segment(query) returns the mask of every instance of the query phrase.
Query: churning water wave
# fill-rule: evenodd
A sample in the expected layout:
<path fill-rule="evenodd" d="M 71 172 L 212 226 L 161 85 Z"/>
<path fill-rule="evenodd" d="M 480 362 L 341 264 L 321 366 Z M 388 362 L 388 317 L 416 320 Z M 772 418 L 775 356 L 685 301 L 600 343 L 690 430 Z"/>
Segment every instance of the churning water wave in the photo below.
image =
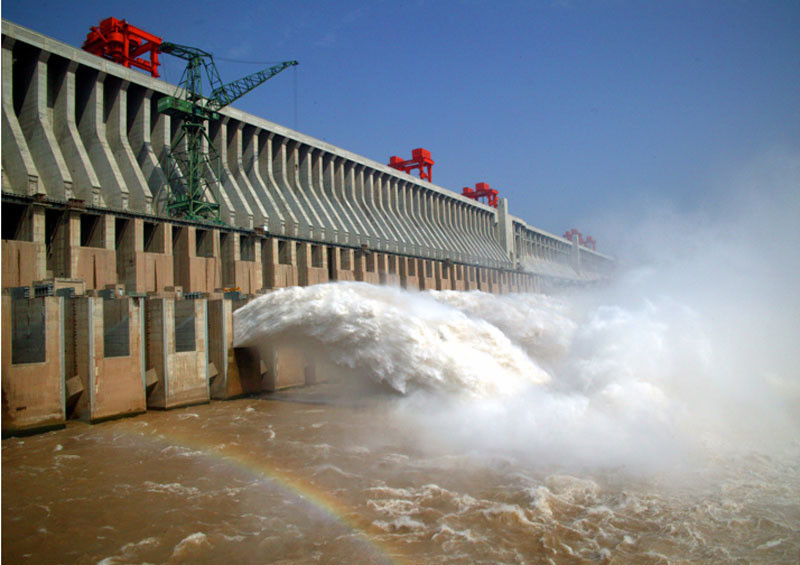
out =
<path fill-rule="evenodd" d="M 422 440 L 447 438 L 448 443 L 507 450 L 544 460 L 581 464 L 655 466 L 678 462 L 713 445 L 715 449 L 737 449 L 745 445 L 771 443 L 764 437 L 784 439 L 781 402 L 769 403 L 770 394 L 778 395 L 756 375 L 736 375 L 714 338 L 714 327 L 697 310 L 665 297 L 626 307 L 578 294 L 555 296 L 536 294 L 494 295 L 477 291 L 465 292 L 443 291 L 410 292 L 397 288 L 356 283 L 335 283 L 276 290 L 236 311 L 236 345 L 256 347 L 283 342 L 309 352 L 326 373 L 383 384 L 404 398 L 395 408 L 420 427 Z"/>
<path fill-rule="evenodd" d="M 666 297 L 621 301 L 602 291 L 543 295 L 492 295 L 480 292 L 415 292 L 354 282 L 275 290 L 236 311 L 237 346 L 261 347 L 284 343 L 309 354 L 326 383 L 276 394 L 161 412 L 93 426 L 70 425 L 66 430 L 3 442 L 3 558 L 13 562 L 214 563 L 222 561 L 300 563 L 671 563 L 797 563 L 800 552 L 800 452 L 791 386 L 797 369 L 766 357 L 754 364 L 753 352 L 704 309 Z"/>

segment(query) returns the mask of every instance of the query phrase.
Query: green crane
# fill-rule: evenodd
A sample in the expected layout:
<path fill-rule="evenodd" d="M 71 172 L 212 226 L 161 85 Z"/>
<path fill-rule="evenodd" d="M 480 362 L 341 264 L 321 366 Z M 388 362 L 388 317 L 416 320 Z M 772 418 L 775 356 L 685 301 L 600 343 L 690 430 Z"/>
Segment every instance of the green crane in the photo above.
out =
<path fill-rule="evenodd" d="M 216 185 L 221 177 L 221 160 L 208 134 L 206 122 L 221 118 L 217 112 L 289 67 L 297 65 L 298 61 L 287 61 L 249 75 L 227 84 L 223 84 L 211 54 L 196 48 L 164 42 L 160 45 L 160 51 L 184 59 L 187 63 L 175 95 L 161 98 L 158 103 L 158 111 L 181 120 L 181 131 L 172 142 L 167 158 L 167 184 L 165 188 L 166 211 L 170 216 L 196 220 L 203 220 L 221 223 L 218 191 Z M 203 69 L 211 86 L 211 95 L 203 96 Z"/>

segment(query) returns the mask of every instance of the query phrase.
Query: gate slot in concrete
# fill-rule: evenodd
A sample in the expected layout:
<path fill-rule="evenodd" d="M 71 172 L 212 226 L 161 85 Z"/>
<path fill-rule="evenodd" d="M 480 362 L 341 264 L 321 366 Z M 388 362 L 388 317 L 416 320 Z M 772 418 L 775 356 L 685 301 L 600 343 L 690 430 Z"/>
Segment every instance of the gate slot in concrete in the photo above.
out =
<path fill-rule="evenodd" d="M 139 414 L 146 410 L 145 386 L 143 377 L 142 334 L 142 306 L 143 298 L 122 296 L 114 290 L 100 291 L 97 296 L 76 297 L 69 300 L 66 305 L 66 353 L 67 381 L 66 409 L 69 416 L 95 422 L 123 416 Z"/>
<path fill-rule="evenodd" d="M 282 343 L 252 344 L 242 347 L 233 347 L 232 337 L 235 332 L 231 330 L 227 347 L 233 362 L 228 364 L 229 378 L 228 391 L 236 391 L 243 390 L 242 394 L 262 392 L 272 392 L 283 389 L 313 384 L 319 382 L 315 363 L 306 348 L 294 344 Z M 236 322 L 236 317 L 231 315 L 231 329 Z M 230 368 L 235 364 L 235 369 Z M 232 370 L 236 372 L 234 377 Z"/>
<path fill-rule="evenodd" d="M 258 357 L 250 355 L 250 350 L 233 347 L 233 312 L 249 301 L 235 292 L 226 293 L 223 299 L 210 300 L 208 304 L 209 326 L 209 359 L 217 374 L 210 382 L 211 397 L 215 399 L 229 399 L 251 394 L 255 394 L 263 391 Z"/>
<path fill-rule="evenodd" d="M 315 363 L 300 348 L 286 345 L 270 345 L 260 348 L 250 347 L 234 348 L 234 354 L 240 378 L 258 388 L 252 392 L 273 392 L 284 389 L 303 386 L 321 382 L 317 376 Z"/>
<path fill-rule="evenodd" d="M 275 391 L 283 389 L 297 387 L 315 383 L 316 381 L 315 367 L 313 363 L 301 349 L 292 346 L 282 345 L 274 345 L 266 348 L 261 359 L 262 378 L 262 386 L 265 391 Z"/>
<path fill-rule="evenodd" d="M 181 406 L 208 402 L 210 398 L 207 326 L 207 300 L 203 298 L 163 298 L 157 297 L 146 300 L 146 368 L 148 372 L 145 379 L 151 383 L 148 387 L 147 408 L 167 409 Z"/>

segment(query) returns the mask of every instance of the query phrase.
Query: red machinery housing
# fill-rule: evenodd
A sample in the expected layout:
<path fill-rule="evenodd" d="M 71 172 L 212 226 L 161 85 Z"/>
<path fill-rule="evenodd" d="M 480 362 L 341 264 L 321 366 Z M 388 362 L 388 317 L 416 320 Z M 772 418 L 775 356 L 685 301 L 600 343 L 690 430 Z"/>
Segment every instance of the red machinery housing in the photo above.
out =
<path fill-rule="evenodd" d="M 435 162 L 431 158 L 431 153 L 423 148 L 412 149 L 412 160 L 405 160 L 396 156 L 391 156 L 388 166 L 405 172 L 410 174 L 415 169 L 419 169 L 419 175 L 421 179 L 432 182 L 432 174 L 431 169 Z"/>
<path fill-rule="evenodd" d="M 585 239 L 582 235 L 576 228 L 573 228 L 564 233 L 563 237 L 568 240 L 572 242 L 573 235 L 577 235 L 579 245 L 589 248 L 596 251 L 596 242 L 593 237 L 589 236 L 588 235 Z"/>
<path fill-rule="evenodd" d="M 152 77 L 159 77 L 158 69 L 159 63 L 158 59 L 159 47 L 162 42 L 161 38 L 128 24 L 125 20 L 108 17 L 95 27 L 91 27 L 82 48 L 89 52 L 122 65 L 129 68 L 134 67 L 151 73 Z M 141 57 L 149 54 L 149 60 Z"/>
<path fill-rule="evenodd" d="M 498 191 L 491 188 L 486 182 L 476 183 L 474 190 L 469 187 L 464 187 L 462 191 L 462 195 L 477 201 L 481 198 L 485 197 L 488 205 L 497 208 L 498 204 Z"/>

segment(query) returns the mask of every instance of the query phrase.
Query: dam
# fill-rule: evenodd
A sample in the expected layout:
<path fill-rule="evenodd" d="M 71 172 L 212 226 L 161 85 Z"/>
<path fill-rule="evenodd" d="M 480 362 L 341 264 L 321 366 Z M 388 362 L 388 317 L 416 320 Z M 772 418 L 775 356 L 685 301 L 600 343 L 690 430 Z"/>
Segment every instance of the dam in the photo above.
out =
<path fill-rule="evenodd" d="M 159 101 L 174 94 L 176 86 L 2 20 L 2 427 L 4 436 L 61 427 L 70 417 L 95 421 L 311 383 L 321 377 L 299 350 L 277 347 L 266 356 L 233 347 L 233 312 L 254 298 L 277 289 L 339 281 L 357 281 L 420 290 L 478 290 L 490 293 L 539 292 L 555 285 L 583 285 L 610 277 L 615 260 L 586 245 L 576 233 L 569 240 L 539 229 L 512 214 L 507 198 L 490 206 L 401 171 L 228 106 L 208 123 L 209 138 L 221 161 L 215 198 L 221 223 L 173 217 L 166 212 L 168 152 L 180 129 L 179 119 L 158 111 Z"/>

